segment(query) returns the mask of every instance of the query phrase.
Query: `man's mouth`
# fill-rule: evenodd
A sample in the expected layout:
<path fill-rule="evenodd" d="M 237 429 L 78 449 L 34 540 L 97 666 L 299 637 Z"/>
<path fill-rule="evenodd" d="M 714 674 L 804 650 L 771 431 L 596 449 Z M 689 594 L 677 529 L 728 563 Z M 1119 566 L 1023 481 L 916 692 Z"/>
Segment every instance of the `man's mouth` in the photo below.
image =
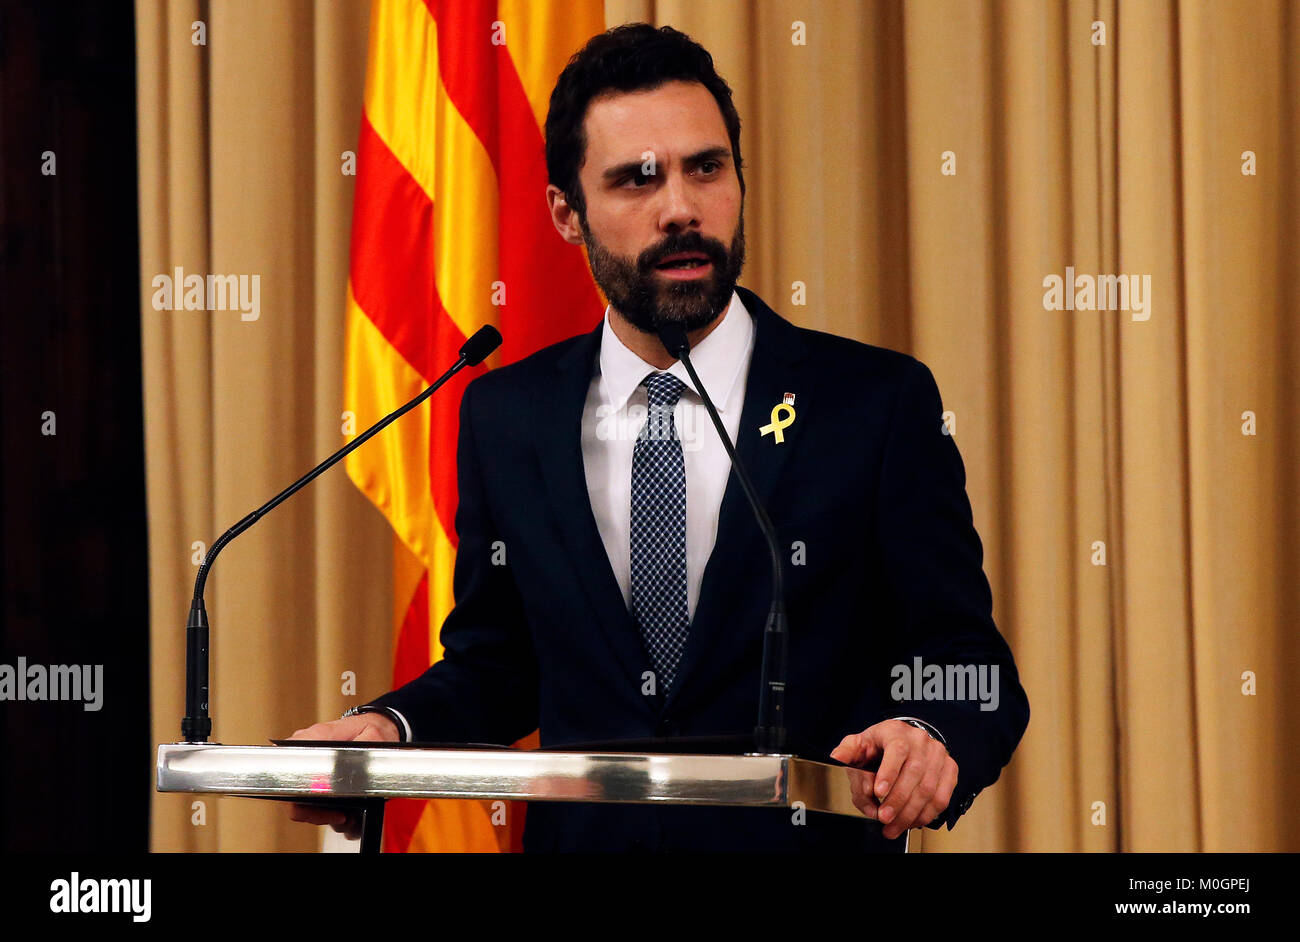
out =
<path fill-rule="evenodd" d="M 714 266 L 706 253 L 698 251 L 687 251 L 666 256 L 654 268 L 664 278 L 680 281 L 704 279 L 712 270 Z"/>
<path fill-rule="evenodd" d="M 685 252 L 668 256 L 654 267 L 659 270 L 688 270 L 695 269 L 709 265 L 710 261 L 707 255 L 701 252 Z"/>

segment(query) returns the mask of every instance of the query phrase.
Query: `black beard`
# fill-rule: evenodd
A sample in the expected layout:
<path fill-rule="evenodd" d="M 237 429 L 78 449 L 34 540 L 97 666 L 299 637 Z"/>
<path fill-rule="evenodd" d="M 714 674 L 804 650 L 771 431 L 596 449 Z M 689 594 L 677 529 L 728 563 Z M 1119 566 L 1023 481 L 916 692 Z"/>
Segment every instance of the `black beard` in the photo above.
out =
<path fill-rule="evenodd" d="M 615 309 L 637 329 L 654 336 L 663 324 L 676 324 L 688 332 L 708 326 L 725 310 L 733 294 L 745 260 L 743 205 L 729 251 L 718 239 L 703 237 L 699 232 L 685 232 L 668 236 L 662 243 L 644 251 L 633 261 L 610 253 L 589 231 L 584 217 L 580 219 L 593 277 Z M 689 250 L 704 253 L 712 264 L 712 271 L 704 278 L 687 281 L 665 279 L 657 277 L 655 265 L 668 256 Z"/>

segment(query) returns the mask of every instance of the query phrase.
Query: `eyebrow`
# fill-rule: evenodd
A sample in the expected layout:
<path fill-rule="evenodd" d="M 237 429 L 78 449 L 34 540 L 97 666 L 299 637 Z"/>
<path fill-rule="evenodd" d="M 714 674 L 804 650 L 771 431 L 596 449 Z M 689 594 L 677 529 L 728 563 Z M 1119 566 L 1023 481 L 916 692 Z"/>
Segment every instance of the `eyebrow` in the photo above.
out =
<path fill-rule="evenodd" d="M 683 163 L 690 168 L 710 160 L 716 160 L 725 161 L 731 159 L 731 151 L 729 147 L 718 145 L 701 150 L 684 158 Z M 617 180 L 628 174 L 638 172 L 645 162 L 644 160 L 632 160 L 611 167 L 605 170 L 601 176 L 605 182 Z"/>

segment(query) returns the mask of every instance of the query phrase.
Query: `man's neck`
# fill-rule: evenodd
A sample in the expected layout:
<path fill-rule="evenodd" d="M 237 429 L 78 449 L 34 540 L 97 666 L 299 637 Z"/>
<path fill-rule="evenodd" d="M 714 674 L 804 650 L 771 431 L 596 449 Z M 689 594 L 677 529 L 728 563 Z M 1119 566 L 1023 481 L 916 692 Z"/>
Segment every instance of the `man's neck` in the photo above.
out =
<path fill-rule="evenodd" d="M 624 345 L 643 360 L 662 371 L 667 370 L 676 362 L 676 358 L 668 354 L 658 336 L 638 329 L 611 304 L 610 311 L 610 324 L 615 334 Z M 727 305 L 708 325 L 686 333 L 692 350 L 721 323 L 731 305 L 729 300 Z"/>

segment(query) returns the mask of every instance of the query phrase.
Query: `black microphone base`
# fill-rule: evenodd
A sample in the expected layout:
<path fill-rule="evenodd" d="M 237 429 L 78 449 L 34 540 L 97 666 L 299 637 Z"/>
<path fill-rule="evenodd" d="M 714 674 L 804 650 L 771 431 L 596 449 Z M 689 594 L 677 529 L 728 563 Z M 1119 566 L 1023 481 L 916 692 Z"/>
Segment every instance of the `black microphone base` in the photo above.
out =
<path fill-rule="evenodd" d="M 210 717 L 203 717 L 193 718 L 188 716 L 183 718 L 181 726 L 182 742 L 187 743 L 206 743 L 212 731 L 212 721 Z"/>
<path fill-rule="evenodd" d="M 787 749 L 787 732 L 783 726 L 775 727 L 757 726 L 754 732 L 754 742 L 756 751 L 765 754 L 785 754 Z"/>

